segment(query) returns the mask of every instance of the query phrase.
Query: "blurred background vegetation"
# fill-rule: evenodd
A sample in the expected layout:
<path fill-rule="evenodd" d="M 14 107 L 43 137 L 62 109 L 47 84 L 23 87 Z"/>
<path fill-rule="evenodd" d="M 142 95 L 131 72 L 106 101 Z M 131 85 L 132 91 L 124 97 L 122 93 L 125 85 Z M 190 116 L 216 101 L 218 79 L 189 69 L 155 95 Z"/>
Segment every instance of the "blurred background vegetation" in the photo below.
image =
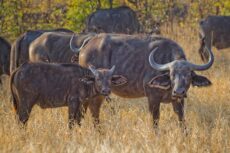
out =
<path fill-rule="evenodd" d="M 89 14 L 100 8 L 110 8 L 110 0 L 36 0 L 0 0 L 0 35 L 12 41 L 13 40 L 22 33 L 28 30 L 41 29 L 66 28 L 77 32 L 81 32 L 85 24 L 85 20 Z M 208 15 L 230 15 L 230 0 L 113 0 L 113 7 L 116 7 L 124 5 L 131 7 L 136 12 L 144 31 L 148 31 L 156 22 L 162 25 L 166 24 L 170 26 L 172 31 L 174 23 L 182 27 L 189 25 L 191 27 L 196 27 L 200 19 L 205 17 Z"/>

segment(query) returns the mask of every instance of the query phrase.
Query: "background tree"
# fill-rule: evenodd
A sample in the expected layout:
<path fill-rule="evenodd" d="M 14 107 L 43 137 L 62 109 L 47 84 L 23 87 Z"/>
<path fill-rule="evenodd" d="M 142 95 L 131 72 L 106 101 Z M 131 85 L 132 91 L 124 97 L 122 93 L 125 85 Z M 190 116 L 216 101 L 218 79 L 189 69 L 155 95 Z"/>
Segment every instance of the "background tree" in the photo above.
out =
<path fill-rule="evenodd" d="M 73 30 L 77 32 L 81 32 L 85 25 L 85 21 L 88 15 L 100 8 L 101 9 L 121 6 L 126 5 L 132 8 L 137 14 L 144 31 L 149 31 L 156 23 L 163 24 L 167 24 L 171 26 L 171 31 L 175 22 L 177 26 L 183 26 L 186 24 L 194 28 L 196 27 L 199 20 L 209 15 L 230 15 L 230 0 L 157 0 L 65 0 L 67 1 L 58 0 L 0 0 L 0 35 L 12 40 L 13 40 L 22 33 L 28 30 L 35 29 L 41 29 L 66 28 Z M 180 16 L 184 14 L 182 18 Z"/>

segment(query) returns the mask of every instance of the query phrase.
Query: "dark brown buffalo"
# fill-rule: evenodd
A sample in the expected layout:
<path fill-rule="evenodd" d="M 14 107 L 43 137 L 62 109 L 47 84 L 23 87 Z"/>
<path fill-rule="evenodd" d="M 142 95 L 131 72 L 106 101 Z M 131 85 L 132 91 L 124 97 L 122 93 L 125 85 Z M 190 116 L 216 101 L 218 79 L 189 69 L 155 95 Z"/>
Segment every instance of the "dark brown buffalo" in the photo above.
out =
<path fill-rule="evenodd" d="M 85 32 L 94 32 L 98 33 L 102 32 L 109 33 L 125 33 L 127 34 L 138 33 L 140 28 L 140 25 L 136 16 L 136 13 L 130 8 L 126 6 L 123 6 L 121 7 L 109 9 L 99 9 L 95 12 L 90 15 L 89 16 L 87 19 Z"/>
<path fill-rule="evenodd" d="M 69 43 L 72 36 L 72 34 L 68 33 L 67 33 L 47 32 L 43 34 L 38 38 L 31 43 L 29 49 L 29 61 L 34 62 L 41 62 L 60 63 L 71 63 L 72 58 L 75 54 L 71 51 Z M 92 37 L 96 34 L 79 34 L 75 37 L 74 41 L 76 46 L 80 46 L 88 41 L 84 41 Z"/>
<path fill-rule="evenodd" d="M 203 61 L 207 61 L 209 57 L 208 58 L 208 54 L 204 49 L 206 45 L 209 49 L 213 46 L 212 45 L 218 49 L 218 50 L 221 49 L 229 48 L 230 46 L 230 16 L 208 16 L 208 17 L 200 21 L 200 32 L 201 46 L 199 50 L 199 52 Z"/>
<path fill-rule="evenodd" d="M 73 32 L 67 29 L 56 29 L 52 30 L 31 30 L 23 34 L 19 37 L 16 40 L 13 44 L 11 49 L 10 62 L 10 73 L 11 73 L 18 67 L 25 62 L 27 62 L 29 58 L 29 47 L 32 42 L 36 39 L 43 34 L 43 33 L 52 31 L 60 33 L 73 33 Z"/>
<path fill-rule="evenodd" d="M 117 87 L 112 87 L 112 92 L 119 96 L 129 98 L 148 97 L 149 109 L 152 114 L 155 128 L 157 127 L 160 113 L 159 110 L 161 102 L 166 103 L 171 102 L 175 112 L 178 116 L 180 121 L 184 122 L 184 99 L 188 90 L 191 85 L 200 87 L 210 85 L 211 83 L 207 78 L 196 74 L 195 71 L 203 71 L 209 69 L 213 63 L 213 56 L 210 50 L 208 50 L 211 56 L 209 61 L 207 64 L 201 65 L 192 64 L 187 60 L 183 50 L 177 43 L 169 39 L 158 37 L 152 37 L 141 35 L 133 35 L 101 34 L 93 38 L 80 50 L 79 57 L 79 64 L 86 68 L 89 63 L 91 63 L 97 67 L 103 67 L 108 68 L 112 65 L 116 65 L 115 74 L 122 74 L 129 82 Z M 97 120 L 99 120 L 99 111 L 104 97 L 97 96 L 91 101 L 89 105 L 94 105 L 95 109 L 93 113 Z M 79 48 L 76 48 L 72 51 L 79 52 Z M 71 42 L 70 45 L 74 48 Z"/>
<path fill-rule="evenodd" d="M 10 51 L 11 47 L 10 43 L 6 40 L 4 38 L 0 37 L 0 75 L 5 74 L 9 75 L 10 73 L 9 74 L 10 58 Z"/>
<path fill-rule="evenodd" d="M 71 128 L 76 120 L 80 125 L 80 118 L 81 114 L 79 109 L 82 104 L 89 99 L 100 94 L 100 95 L 107 96 L 110 94 L 111 81 L 117 84 L 116 80 L 121 76 L 113 76 L 115 65 L 110 69 L 96 69 L 92 66 L 89 66 L 89 69 L 84 68 L 76 64 L 58 64 L 36 63 L 25 63 L 12 73 L 10 85 L 13 98 L 13 103 L 20 122 L 24 124 L 27 122 L 28 118 L 33 106 L 36 104 L 43 108 L 52 108 L 59 107 L 68 106 L 69 110 L 69 127 Z"/>

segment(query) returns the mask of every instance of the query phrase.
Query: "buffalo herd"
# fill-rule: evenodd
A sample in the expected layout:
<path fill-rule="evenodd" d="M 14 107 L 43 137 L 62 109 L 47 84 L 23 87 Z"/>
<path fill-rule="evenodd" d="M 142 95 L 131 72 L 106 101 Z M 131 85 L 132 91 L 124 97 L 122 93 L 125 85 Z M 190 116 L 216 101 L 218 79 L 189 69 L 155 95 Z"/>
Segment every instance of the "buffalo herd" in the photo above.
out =
<path fill-rule="evenodd" d="M 87 18 L 86 27 L 83 33 L 76 34 L 68 29 L 40 30 L 28 31 L 16 39 L 12 45 L 4 39 L 0 37 L 0 56 L 1 74 L 7 74 L 11 76 L 10 81 L 10 87 L 12 95 L 13 103 L 18 119 L 21 123 L 25 124 L 34 105 L 38 105 L 42 108 L 51 108 L 67 106 L 69 114 L 69 126 L 71 129 L 75 122 L 80 125 L 85 112 L 89 109 L 94 119 L 94 123 L 96 126 L 99 122 L 100 109 L 103 101 L 108 100 L 111 92 L 121 97 L 132 98 L 147 97 L 149 108 L 153 121 L 153 127 L 157 129 L 160 115 L 160 103 L 171 103 L 180 123 L 185 127 L 184 106 L 184 100 L 187 96 L 188 89 L 192 86 L 202 87 L 211 85 L 211 81 L 204 76 L 198 75 L 195 71 L 206 71 L 212 66 L 214 59 L 211 47 L 212 45 L 219 49 L 230 47 L 230 17 L 224 16 L 209 16 L 200 22 L 200 42 L 201 46 L 199 52 L 202 58 L 205 63 L 198 65 L 188 61 L 184 51 L 178 43 L 172 40 L 159 35 L 151 35 L 139 33 L 140 26 L 134 11 L 128 7 L 115 8 L 100 10 L 93 13 Z"/>

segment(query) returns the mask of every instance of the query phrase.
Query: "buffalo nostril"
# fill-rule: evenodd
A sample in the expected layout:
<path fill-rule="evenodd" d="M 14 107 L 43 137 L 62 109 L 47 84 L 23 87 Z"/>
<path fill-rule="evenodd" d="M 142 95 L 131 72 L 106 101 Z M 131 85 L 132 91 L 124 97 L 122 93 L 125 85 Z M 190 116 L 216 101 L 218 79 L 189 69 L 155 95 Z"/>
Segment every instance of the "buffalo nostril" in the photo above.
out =
<path fill-rule="evenodd" d="M 175 91 L 173 91 L 173 95 L 176 95 L 178 93 Z"/>
<path fill-rule="evenodd" d="M 103 92 L 101 93 L 105 95 L 110 94 L 110 90 L 103 89 L 102 91 Z"/>
<path fill-rule="evenodd" d="M 182 89 L 178 91 L 178 94 L 183 95 L 185 94 L 185 90 L 183 89 Z"/>
<path fill-rule="evenodd" d="M 178 90 L 174 90 L 173 93 L 174 96 L 180 96 L 185 95 L 185 90 L 183 89 L 176 89 Z"/>

